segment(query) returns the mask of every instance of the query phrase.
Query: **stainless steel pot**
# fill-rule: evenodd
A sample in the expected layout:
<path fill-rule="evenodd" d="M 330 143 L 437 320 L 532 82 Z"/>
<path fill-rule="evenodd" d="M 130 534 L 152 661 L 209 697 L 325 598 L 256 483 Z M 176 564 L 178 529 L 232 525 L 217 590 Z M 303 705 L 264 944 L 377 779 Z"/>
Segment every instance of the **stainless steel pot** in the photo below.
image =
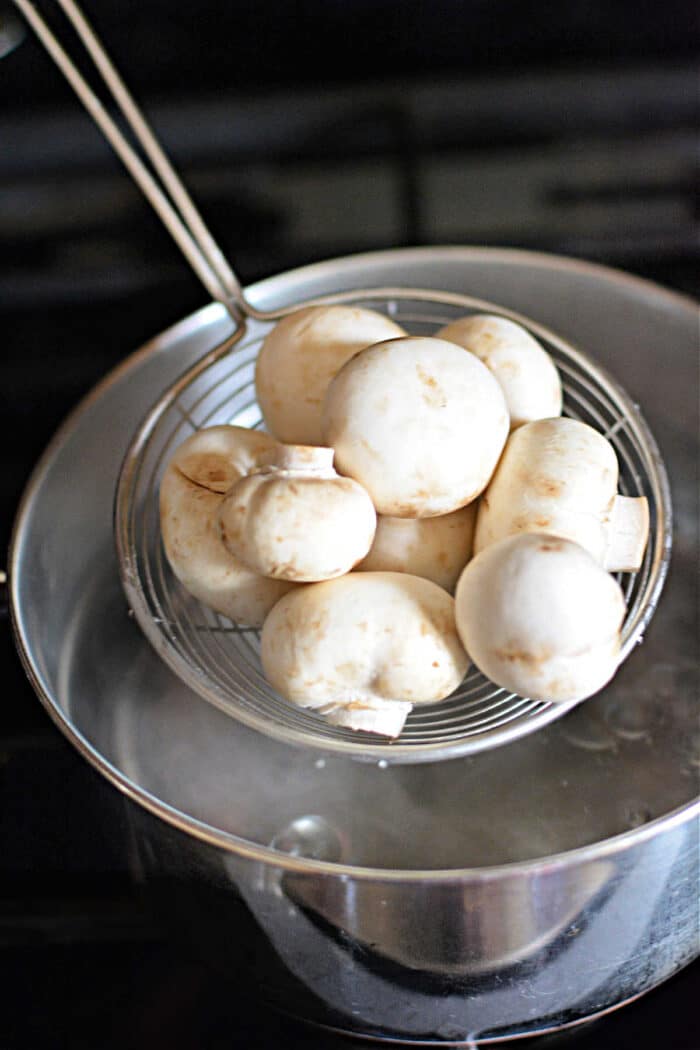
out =
<path fill-rule="evenodd" d="M 599 359 L 642 405 L 669 467 L 676 514 L 674 565 L 649 635 L 608 689 L 554 725 L 497 751 L 427 766 L 370 766 L 285 746 L 236 723 L 194 695 L 161 663 L 129 616 L 120 587 L 112 542 L 111 505 L 120 461 L 134 427 L 163 388 L 227 332 L 230 324 L 220 306 L 207 306 L 133 355 L 83 402 L 52 442 L 30 481 L 17 521 L 10 563 L 13 620 L 24 663 L 45 706 L 69 739 L 127 798 L 139 871 L 173 901 L 174 912 L 219 964 L 253 977 L 266 999 L 286 1011 L 346 1032 L 421 1043 L 483 1043 L 576 1023 L 640 995 L 689 961 L 698 951 L 699 828 L 696 629 L 692 619 L 698 519 L 693 472 L 697 451 L 697 315 L 692 302 L 644 282 L 595 266 L 527 253 L 448 248 L 379 253 L 316 265 L 265 281 L 247 291 L 256 307 L 269 309 L 312 296 L 379 283 L 451 289 L 489 299 L 538 319 Z"/>

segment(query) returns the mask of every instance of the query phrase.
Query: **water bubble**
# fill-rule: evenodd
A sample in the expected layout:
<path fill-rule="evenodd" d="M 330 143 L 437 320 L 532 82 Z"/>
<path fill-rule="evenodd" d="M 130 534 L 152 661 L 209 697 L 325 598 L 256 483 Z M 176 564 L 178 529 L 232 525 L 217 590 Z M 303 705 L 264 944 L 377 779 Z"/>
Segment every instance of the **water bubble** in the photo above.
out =
<path fill-rule="evenodd" d="M 440 1039 L 452 1044 L 457 1043 L 465 1050 L 478 1050 L 478 1044 L 472 1040 L 471 1036 L 465 1036 L 464 1030 L 448 1022 L 439 1026 L 436 1033 Z"/>
<path fill-rule="evenodd" d="M 627 810 L 625 814 L 626 823 L 630 829 L 640 827 L 647 823 L 651 820 L 652 816 L 651 812 L 645 807 L 630 806 Z"/>
<path fill-rule="evenodd" d="M 342 856 L 342 847 L 339 833 L 320 815 L 305 815 L 296 818 L 283 828 L 271 839 L 270 846 L 274 849 L 295 856 L 337 862 Z"/>
<path fill-rule="evenodd" d="M 599 751 L 614 750 L 617 746 L 616 738 L 600 717 L 597 711 L 591 711 L 583 704 L 573 711 L 563 722 L 561 728 L 562 736 L 572 745 L 588 751 Z"/>
<path fill-rule="evenodd" d="M 651 738 L 650 713 L 648 706 L 642 703 L 635 697 L 629 697 L 628 699 L 612 703 L 607 708 L 605 712 L 605 719 L 609 727 L 615 735 L 624 740 L 633 741 Z"/>
<path fill-rule="evenodd" d="M 700 768 L 700 731 L 696 731 L 689 736 L 686 747 L 686 759 L 689 765 L 695 768 Z"/>

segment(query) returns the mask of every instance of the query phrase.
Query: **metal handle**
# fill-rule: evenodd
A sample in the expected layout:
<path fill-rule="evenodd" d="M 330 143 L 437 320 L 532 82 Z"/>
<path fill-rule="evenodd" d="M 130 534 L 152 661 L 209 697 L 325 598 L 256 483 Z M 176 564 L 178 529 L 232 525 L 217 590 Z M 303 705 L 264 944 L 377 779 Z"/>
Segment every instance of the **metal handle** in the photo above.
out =
<path fill-rule="evenodd" d="M 256 313 L 245 300 L 240 283 L 205 224 L 196 207 L 91 26 L 74 0 L 58 0 L 59 5 L 79 36 L 119 109 L 161 180 L 160 185 L 90 87 L 34 5 L 30 0 L 14 0 L 44 46 L 153 207 L 209 293 L 224 305 L 235 321 Z"/>

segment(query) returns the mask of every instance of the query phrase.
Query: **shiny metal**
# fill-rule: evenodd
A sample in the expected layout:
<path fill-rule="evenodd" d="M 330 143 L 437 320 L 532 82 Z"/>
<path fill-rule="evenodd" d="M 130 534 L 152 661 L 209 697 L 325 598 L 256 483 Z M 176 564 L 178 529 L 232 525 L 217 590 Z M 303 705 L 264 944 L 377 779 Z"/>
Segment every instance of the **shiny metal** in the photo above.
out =
<path fill-rule="evenodd" d="M 145 884 L 152 887 L 160 909 L 169 908 L 214 963 L 240 985 L 255 985 L 266 1003 L 282 1011 L 343 1032 L 422 1045 L 485 1045 L 563 1027 L 600 1014 L 637 996 L 692 959 L 697 950 L 697 832 L 690 821 L 679 821 L 651 840 L 631 842 L 628 847 L 557 858 L 550 862 L 460 873 L 428 883 L 423 877 L 386 878 L 290 871 L 198 844 L 141 812 L 132 812 L 133 843 Z"/>
<path fill-rule="evenodd" d="M 163 471 L 178 445 L 199 428 L 226 423 L 262 428 L 263 420 L 255 398 L 254 367 L 262 341 L 271 326 L 250 322 L 186 372 L 156 402 L 129 446 L 118 484 L 115 511 L 115 531 L 126 597 L 143 631 L 166 662 L 195 691 L 235 719 L 280 741 L 369 760 L 383 758 L 395 762 L 425 762 L 471 754 L 510 742 L 563 716 L 574 704 L 553 704 L 524 698 L 500 688 L 471 666 L 461 686 L 444 702 L 414 708 L 397 742 L 328 724 L 318 713 L 289 704 L 272 690 L 263 677 L 259 656 L 260 632 L 237 625 L 194 600 L 175 577 L 164 554 L 160 533 L 158 492 Z M 622 631 L 621 662 L 630 653 L 650 621 L 665 579 L 671 548 L 671 506 L 666 473 L 658 449 L 636 405 L 600 366 L 543 326 L 486 301 L 452 293 L 404 288 L 380 288 L 324 297 L 314 302 L 347 302 L 382 312 L 416 335 L 431 335 L 461 315 L 477 312 L 500 313 L 527 327 L 544 345 L 559 368 L 564 388 L 566 414 L 592 425 L 613 443 L 621 469 L 620 488 L 627 495 L 647 495 L 650 509 L 650 538 L 644 562 L 637 574 L 619 574 L 628 607 Z"/>
<path fill-rule="evenodd" d="M 75 0 L 57 0 L 151 164 L 151 172 L 104 108 L 31 0 L 14 0 L 210 293 L 225 307 L 239 328 L 172 385 L 145 418 L 128 450 L 117 489 L 116 537 L 125 591 L 142 629 L 169 666 L 203 697 L 243 723 L 282 741 L 369 759 L 389 754 L 393 762 L 428 762 L 472 753 L 512 741 L 564 715 L 574 704 L 550 704 L 508 693 L 474 670 L 446 703 L 414 709 L 399 740 L 365 736 L 328 723 L 315 713 L 286 703 L 267 686 L 259 662 L 259 637 L 194 602 L 173 575 L 161 546 L 157 492 L 165 464 L 179 442 L 200 427 L 224 422 L 259 427 L 263 421 L 254 398 L 254 363 L 265 329 L 245 342 L 246 323 L 270 322 L 289 312 L 290 306 L 262 310 L 248 298 L 94 30 Z M 665 578 L 671 546 L 670 496 L 663 462 L 640 413 L 621 388 L 596 365 L 545 328 L 503 308 L 459 294 L 421 289 L 379 287 L 356 294 L 337 291 L 319 301 L 370 305 L 399 320 L 410 333 L 431 334 L 468 310 L 498 312 L 525 325 L 550 351 L 563 375 L 566 413 L 596 426 L 615 446 L 622 469 L 621 488 L 625 494 L 648 496 L 652 532 L 641 572 L 621 578 L 628 610 L 622 632 L 621 661 L 630 652 L 651 618 Z"/>
<path fill-rule="evenodd" d="M 217 964 L 281 1009 L 339 1031 L 411 1042 L 474 1045 L 574 1024 L 624 1003 L 667 977 L 698 953 L 699 825 L 698 659 L 695 590 L 698 560 L 697 434 L 697 313 L 692 302 L 649 284 L 600 267 L 526 253 L 453 248 L 380 253 L 313 266 L 260 283 L 246 293 L 259 306 L 276 310 L 291 302 L 373 284 L 430 285 L 503 303 L 514 311 L 536 316 L 619 375 L 650 421 L 669 470 L 675 512 L 673 565 L 654 621 L 609 688 L 560 720 L 503 748 L 452 761 L 420 765 L 367 764 L 286 745 L 256 733 L 201 700 L 159 659 L 126 609 L 112 539 L 112 494 L 131 435 L 160 391 L 233 329 L 222 307 L 208 307 L 161 336 L 108 377 L 65 423 L 33 473 L 17 519 L 9 566 L 13 623 L 25 666 L 45 707 L 68 738 L 125 796 L 140 871 L 159 902 Z"/>
<path fill-rule="evenodd" d="M 215 301 L 219 301 L 234 319 L 243 315 L 245 304 L 240 283 L 204 223 L 196 207 L 97 35 L 75 0 L 56 0 L 84 47 L 117 108 L 151 165 L 150 169 L 114 120 L 75 64 L 52 28 L 31 0 L 13 0 L 42 44 L 151 205 L 181 250 L 193 271 Z"/>

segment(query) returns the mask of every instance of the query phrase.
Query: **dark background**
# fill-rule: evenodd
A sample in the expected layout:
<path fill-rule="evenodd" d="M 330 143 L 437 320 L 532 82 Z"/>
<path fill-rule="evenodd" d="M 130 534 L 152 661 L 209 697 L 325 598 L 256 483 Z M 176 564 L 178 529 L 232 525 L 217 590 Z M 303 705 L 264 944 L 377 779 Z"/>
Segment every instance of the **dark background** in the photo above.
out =
<path fill-rule="evenodd" d="M 686 0 L 667 0 L 663 5 L 642 0 L 618 0 L 613 4 L 574 0 L 566 4 L 514 3 L 510 0 L 334 0 L 292 0 L 262 4 L 255 0 L 187 4 L 170 0 L 103 0 L 83 5 L 125 74 L 144 97 L 177 97 L 279 88 L 295 90 L 300 85 L 324 88 L 330 84 L 357 84 L 408 76 L 430 82 L 438 77 L 480 74 L 486 80 L 500 70 L 510 75 L 605 63 L 616 67 L 660 61 L 693 61 L 697 54 L 698 30 L 697 7 Z M 54 106 L 58 100 L 55 75 L 45 61 L 27 55 L 7 69 L 7 82 L 15 95 L 11 105 L 31 110 L 37 102 Z M 38 5 L 57 29 L 63 23 L 58 7 L 44 1 Z"/>
<path fill-rule="evenodd" d="M 696 4 L 679 1 L 535 4 L 490 0 L 411 2 L 372 0 L 167 3 L 163 0 L 100 0 L 87 8 L 244 282 L 306 262 L 355 251 L 431 242 L 505 245 L 565 253 L 619 266 L 694 295 L 699 289 L 697 138 L 699 28 Z M 1 632 L 3 711 L 0 739 L 0 1047 L 328 1047 L 336 1043 L 264 1015 L 189 953 L 133 887 L 104 804 L 111 791 L 72 752 L 34 699 L 3 623 Z M 0 308 L 2 327 L 0 542 L 6 550 L 15 507 L 28 473 L 58 423 L 84 392 L 142 341 L 207 301 L 204 293 L 49 61 L 8 4 L 0 3 Z M 569 1037 L 552 1037 L 536 1044 L 601 1050 L 651 1047 L 698 1050 L 694 967 L 618 1015 Z M 64 25 L 51 4 L 43 5 L 57 29 Z"/>

